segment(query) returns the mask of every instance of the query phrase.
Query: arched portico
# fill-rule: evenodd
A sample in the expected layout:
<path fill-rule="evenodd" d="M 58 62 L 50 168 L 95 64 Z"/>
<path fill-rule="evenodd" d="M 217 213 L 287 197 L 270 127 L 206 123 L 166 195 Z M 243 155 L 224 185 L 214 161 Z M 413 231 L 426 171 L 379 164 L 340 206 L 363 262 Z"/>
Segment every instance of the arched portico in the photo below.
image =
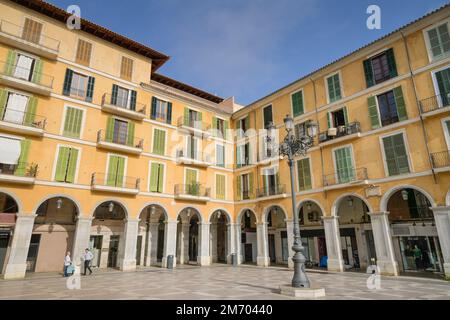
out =
<path fill-rule="evenodd" d="M 182 264 L 210 264 L 205 260 L 210 259 L 209 254 L 209 224 L 202 223 L 202 217 L 199 211 L 193 207 L 187 207 L 182 209 L 178 215 L 177 236 L 177 244 L 176 255 L 177 263 Z M 205 233 L 205 230 L 207 226 L 207 230 Z"/>
<path fill-rule="evenodd" d="M 230 223 L 231 219 L 230 215 L 224 210 L 218 209 L 213 212 L 210 216 L 209 222 L 210 222 L 210 252 L 211 259 L 213 263 L 227 263 L 229 255 L 231 254 L 230 249 L 230 242 L 229 238 L 231 237 Z"/>
<path fill-rule="evenodd" d="M 143 265 L 147 266 L 156 265 L 161 265 L 164 253 L 166 227 L 168 219 L 167 211 L 159 204 L 147 204 L 140 212 L 139 232 L 137 237 L 136 260 L 136 265 Z"/>
<path fill-rule="evenodd" d="M 19 205 L 17 200 L 10 193 L 0 192 L 0 224 L 2 227 L 0 230 L 0 274 L 4 274 L 4 269 L 6 269 L 6 262 L 8 259 L 7 252 L 13 237 L 11 236 L 13 232 L 16 223 L 17 215 L 19 211 Z"/>
<path fill-rule="evenodd" d="M 288 265 L 289 258 L 291 257 L 289 247 L 288 235 L 286 222 L 287 220 L 287 214 L 280 205 L 272 205 L 263 209 L 264 233 L 263 231 L 265 245 L 268 249 L 260 247 L 260 251 L 257 256 L 261 259 L 268 259 L 268 263 L 274 265 Z M 267 253 L 267 258 L 263 255 Z"/>
<path fill-rule="evenodd" d="M 236 231 L 238 240 L 237 249 L 238 263 L 256 264 L 258 255 L 258 246 L 257 225 L 258 223 L 257 216 L 253 210 L 249 208 L 243 208 L 239 213 L 237 217 L 237 231 Z"/>

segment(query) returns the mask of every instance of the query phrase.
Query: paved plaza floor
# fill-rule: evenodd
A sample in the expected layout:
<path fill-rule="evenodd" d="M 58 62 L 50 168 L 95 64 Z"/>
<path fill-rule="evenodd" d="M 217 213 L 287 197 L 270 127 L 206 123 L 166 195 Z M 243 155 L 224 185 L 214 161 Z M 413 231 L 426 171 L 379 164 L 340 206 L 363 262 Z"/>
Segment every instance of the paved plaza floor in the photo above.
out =
<path fill-rule="evenodd" d="M 285 268 L 264 268 L 253 266 L 245 266 L 233 267 L 225 265 L 214 265 L 209 267 L 184 266 L 173 270 L 157 268 L 142 268 L 135 272 L 105 271 L 97 271 L 91 276 L 81 276 L 81 289 L 69 290 L 66 285 L 66 279 L 55 274 L 39 275 L 33 275 L 23 280 L 0 280 L 0 299 L 18 299 L 22 300 L 35 299 L 84 299 L 88 300 L 107 299 L 147 299 L 182 300 L 202 299 L 213 300 L 261 300 L 292 299 L 278 294 L 278 288 L 280 284 L 289 284 L 294 272 Z M 441 299 L 450 300 L 450 282 L 441 280 L 405 277 L 381 277 L 381 289 L 371 290 L 367 288 L 366 281 L 369 275 L 361 273 L 335 273 L 310 271 L 308 275 L 314 285 L 325 288 L 326 292 L 326 299 L 380 299 L 384 300 L 397 299 Z"/>

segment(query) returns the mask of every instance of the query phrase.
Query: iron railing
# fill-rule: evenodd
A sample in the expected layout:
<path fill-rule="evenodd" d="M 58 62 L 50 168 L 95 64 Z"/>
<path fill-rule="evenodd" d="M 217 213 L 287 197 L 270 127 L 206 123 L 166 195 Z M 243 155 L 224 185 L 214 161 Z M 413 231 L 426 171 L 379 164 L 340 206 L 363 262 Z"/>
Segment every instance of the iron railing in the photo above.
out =
<path fill-rule="evenodd" d="M 361 132 L 360 123 L 358 122 L 353 122 L 344 126 L 340 126 L 336 128 L 331 128 L 326 131 L 319 133 L 319 143 L 321 143 L 342 137 L 350 135 Z"/>
<path fill-rule="evenodd" d="M 105 142 L 117 144 L 135 148 L 142 149 L 143 149 L 143 139 L 131 136 L 127 133 L 112 132 L 108 134 L 109 133 L 104 130 L 99 130 L 97 134 L 97 142 Z"/>
<path fill-rule="evenodd" d="M 16 64 L 11 64 L 4 62 L 0 62 L 0 74 L 11 77 L 17 79 L 26 81 L 48 88 L 52 90 L 54 77 L 41 73 L 42 72 L 37 72 L 31 69 L 21 67 Z"/>
<path fill-rule="evenodd" d="M 435 153 L 431 153 L 430 156 L 433 167 L 434 168 L 438 168 L 449 167 L 450 165 L 450 150 L 446 150 L 448 151 L 444 151 Z"/>
<path fill-rule="evenodd" d="M 140 178 L 131 177 L 118 174 L 112 174 L 100 173 L 94 172 L 91 177 L 91 186 L 104 186 L 117 188 L 134 189 L 138 189 L 139 191 L 140 185 Z"/>
<path fill-rule="evenodd" d="M 150 117 L 153 120 L 160 121 L 158 122 L 170 123 L 168 119 L 168 114 L 166 113 L 160 113 L 156 112 L 156 113 L 151 114 Z"/>
<path fill-rule="evenodd" d="M 33 38 L 33 34 L 29 35 L 23 27 L 14 24 L 10 22 L 5 20 L 0 20 L 0 32 L 4 33 L 10 36 L 16 37 L 29 42 L 40 46 L 44 48 L 58 52 L 60 45 L 60 41 L 44 35 L 41 33 L 39 37 Z"/>
<path fill-rule="evenodd" d="M 177 123 L 178 127 L 184 126 L 199 130 L 206 132 L 207 131 L 210 129 L 210 125 L 206 123 L 201 121 L 195 120 L 190 119 L 183 116 L 181 116 L 180 118 L 179 116 Z"/>
<path fill-rule="evenodd" d="M 177 158 L 186 158 L 190 159 L 204 162 L 209 163 L 211 163 L 211 157 L 210 155 L 200 151 L 196 150 L 181 149 L 177 149 L 176 156 L 177 154 Z"/>
<path fill-rule="evenodd" d="M 38 169 L 38 165 L 37 164 L 31 163 L 20 162 L 16 164 L 4 164 L 0 163 L 0 174 L 5 175 L 34 178 L 37 176 Z"/>
<path fill-rule="evenodd" d="M 125 97 L 119 96 L 116 97 L 111 94 L 107 93 L 105 93 L 102 97 L 102 106 L 109 105 L 115 106 L 124 109 L 132 111 L 143 114 L 144 116 L 146 113 L 146 105 L 142 103 L 136 102 L 132 105 L 130 99 L 129 101 L 129 97 Z"/>
<path fill-rule="evenodd" d="M 3 111 L 0 115 L 0 120 L 9 123 L 30 127 L 44 130 L 46 125 L 46 118 L 29 112 L 20 111 L 7 107 Z"/>
<path fill-rule="evenodd" d="M 277 184 L 279 185 L 269 186 L 257 189 L 257 196 L 258 198 L 272 196 L 283 194 L 287 193 L 286 192 L 286 185 L 285 185 Z"/>
<path fill-rule="evenodd" d="M 242 195 L 241 193 L 242 199 L 242 200 L 246 200 L 253 199 L 254 197 L 253 192 L 250 190 L 242 190 Z"/>
<path fill-rule="evenodd" d="M 323 180 L 324 186 L 331 186 L 340 184 L 349 183 L 360 181 L 367 180 L 368 178 L 367 168 L 349 168 L 347 169 L 339 170 L 331 174 L 324 175 Z"/>
<path fill-rule="evenodd" d="M 248 166 L 252 164 L 249 157 L 245 157 L 243 160 L 245 161 L 239 163 L 239 161 L 236 165 L 236 168 L 240 168 Z"/>
<path fill-rule="evenodd" d="M 206 187 L 202 184 L 198 183 L 192 183 L 190 184 L 179 184 L 175 185 L 174 190 L 174 192 L 175 196 L 186 195 L 197 197 L 210 197 L 210 188 Z"/>
<path fill-rule="evenodd" d="M 450 93 L 446 93 L 448 94 L 442 94 L 436 95 L 432 97 L 427 98 L 420 101 L 420 110 L 422 114 L 428 113 L 436 110 L 440 108 L 444 108 L 450 106 Z"/>

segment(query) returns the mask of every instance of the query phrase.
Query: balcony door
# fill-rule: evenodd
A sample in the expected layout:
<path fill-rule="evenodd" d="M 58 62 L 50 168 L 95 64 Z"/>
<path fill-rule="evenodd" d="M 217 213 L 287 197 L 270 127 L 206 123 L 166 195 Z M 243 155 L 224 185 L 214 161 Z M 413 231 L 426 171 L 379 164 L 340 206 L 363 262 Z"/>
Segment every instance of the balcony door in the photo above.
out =
<path fill-rule="evenodd" d="M 276 168 L 271 168 L 269 169 L 265 169 L 263 180 L 264 190 L 265 196 L 275 195 L 277 193 L 277 189 L 278 179 L 277 175 L 275 172 Z"/>
<path fill-rule="evenodd" d="M 119 120 L 115 119 L 114 126 L 113 142 L 115 143 L 124 145 L 127 144 L 128 124 L 126 121 Z"/>
<path fill-rule="evenodd" d="M 353 160 L 351 147 L 344 147 L 334 151 L 337 181 L 339 183 L 346 183 L 354 181 L 355 177 Z"/>
<path fill-rule="evenodd" d="M 125 162 L 126 159 L 123 157 L 110 155 L 109 162 L 107 177 L 106 185 L 114 187 L 123 187 L 124 182 Z"/>
<path fill-rule="evenodd" d="M 450 96 L 449 98 L 450 92 L 450 68 L 446 68 L 448 69 L 445 69 L 435 73 L 435 77 L 440 97 L 439 106 L 441 107 L 445 107 L 450 105 Z"/>
<path fill-rule="evenodd" d="M 8 99 L 6 107 L 2 120 L 12 123 L 19 124 L 23 123 L 25 113 L 28 102 L 29 97 L 20 94 L 12 93 L 8 93 Z"/>
<path fill-rule="evenodd" d="M 198 141 L 199 140 L 192 135 L 191 135 L 187 137 L 187 147 L 186 154 L 187 152 L 187 157 L 191 159 L 197 159 Z"/>
<path fill-rule="evenodd" d="M 14 73 L 14 77 L 17 78 L 28 81 L 31 81 L 32 75 L 32 71 L 34 63 L 34 59 L 25 55 L 21 54 L 17 54 L 17 60 L 15 69 Z"/>

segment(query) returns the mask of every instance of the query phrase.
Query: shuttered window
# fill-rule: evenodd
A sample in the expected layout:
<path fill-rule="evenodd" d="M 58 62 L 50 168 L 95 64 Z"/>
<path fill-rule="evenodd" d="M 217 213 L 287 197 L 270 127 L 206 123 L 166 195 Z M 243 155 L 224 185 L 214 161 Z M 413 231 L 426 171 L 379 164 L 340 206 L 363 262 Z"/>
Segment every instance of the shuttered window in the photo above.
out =
<path fill-rule="evenodd" d="M 366 60 L 363 62 L 364 68 L 367 87 L 370 87 L 376 84 L 380 83 L 397 76 L 398 75 L 397 71 L 395 58 L 394 54 L 394 50 L 391 48 L 386 51 L 376 56 Z"/>
<path fill-rule="evenodd" d="M 297 161 L 298 174 L 299 190 L 300 191 L 308 190 L 312 188 L 312 182 L 310 166 L 310 162 L 308 158 L 306 159 L 302 159 Z"/>
<path fill-rule="evenodd" d="M 446 120 L 445 122 L 445 126 L 444 130 L 446 130 L 447 143 L 448 147 L 447 145 L 448 150 L 450 150 L 450 120 Z"/>
<path fill-rule="evenodd" d="M 435 28 L 431 29 L 427 31 L 430 48 L 433 59 L 438 59 L 447 56 L 450 51 L 450 38 L 448 28 L 448 23 L 445 23 Z"/>
<path fill-rule="evenodd" d="M 163 130 L 158 129 L 154 129 L 153 134 L 154 132 L 153 141 L 153 151 L 152 151 L 154 154 L 163 155 L 165 154 L 165 131 Z"/>
<path fill-rule="evenodd" d="M 353 163 L 352 152 L 350 147 L 346 147 L 335 150 L 335 158 L 337 171 L 336 174 L 338 183 L 347 183 L 355 180 L 355 169 Z"/>
<path fill-rule="evenodd" d="M 153 163 L 151 164 L 150 183 L 150 192 L 154 192 L 161 193 L 163 192 L 163 186 L 164 180 L 163 182 L 164 176 L 164 165 L 160 163 Z"/>
<path fill-rule="evenodd" d="M 448 69 L 445 69 L 435 73 L 436 83 L 437 81 L 439 91 L 440 101 L 440 102 L 443 108 L 444 107 L 450 105 L 450 100 L 449 96 L 450 92 L 450 68 L 446 68 Z"/>
<path fill-rule="evenodd" d="M 121 67 L 120 76 L 123 79 L 130 81 L 132 80 L 133 66 L 133 60 L 129 58 L 125 57 L 122 57 Z"/>
<path fill-rule="evenodd" d="M 299 91 L 291 95 L 293 112 L 294 117 L 296 117 L 301 115 L 304 113 L 303 98 L 303 91 Z"/>
<path fill-rule="evenodd" d="M 217 174 L 216 177 L 216 198 L 219 199 L 224 200 L 225 198 L 225 192 L 226 188 L 225 181 L 225 175 Z"/>
<path fill-rule="evenodd" d="M 80 138 L 81 129 L 83 114 L 83 110 L 76 108 L 71 107 L 67 107 L 66 112 L 63 131 L 63 135 L 67 137 L 76 138 Z"/>
<path fill-rule="evenodd" d="M 342 98 L 341 93 L 340 80 L 339 75 L 338 73 L 334 75 L 327 78 L 327 83 L 329 102 L 331 103 L 335 101 L 339 100 Z"/>
<path fill-rule="evenodd" d="M 78 156 L 79 151 L 76 149 L 68 147 L 59 147 L 58 158 L 56 166 L 55 180 L 59 182 L 74 183 Z"/>
<path fill-rule="evenodd" d="M 263 109 L 264 125 L 264 128 L 267 128 L 269 124 L 271 124 L 273 122 L 272 105 L 270 105 L 266 107 Z"/>
<path fill-rule="evenodd" d="M 398 134 L 382 138 L 385 155 L 386 164 L 388 171 L 389 176 L 391 176 L 408 173 L 410 172 L 408 157 L 404 140 L 403 133 Z"/>
<path fill-rule="evenodd" d="M 223 145 L 216 145 L 216 165 L 220 167 L 224 167 L 225 165 L 225 146 Z"/>
<path fill-rule="evenodd" d="M 26 18 L 25 21 L 22 36 L 22 38 L 28 41 L 38 44 L 40 43 L 41 34 L 42 30 L 42 24 L 38 22 L 28 18 Z"/>
<path fill-rule="evenodd" d="M 106 180 L 106 185 L 114 187 L 123 187 L 124 183 L 125 163 L 125 158 L 120 156 L 110 155 L 109 158 L 109 162 L 107 175 Z"/>
<path fill-rule="evenodd" d="M 87 66 L 91 65 L 90 64 L 92 49 L 92 44 L 83 40 L 79 39 L 78 41 L 78 45 L 76 55 L 76 62 L 83 65 Z"/>

